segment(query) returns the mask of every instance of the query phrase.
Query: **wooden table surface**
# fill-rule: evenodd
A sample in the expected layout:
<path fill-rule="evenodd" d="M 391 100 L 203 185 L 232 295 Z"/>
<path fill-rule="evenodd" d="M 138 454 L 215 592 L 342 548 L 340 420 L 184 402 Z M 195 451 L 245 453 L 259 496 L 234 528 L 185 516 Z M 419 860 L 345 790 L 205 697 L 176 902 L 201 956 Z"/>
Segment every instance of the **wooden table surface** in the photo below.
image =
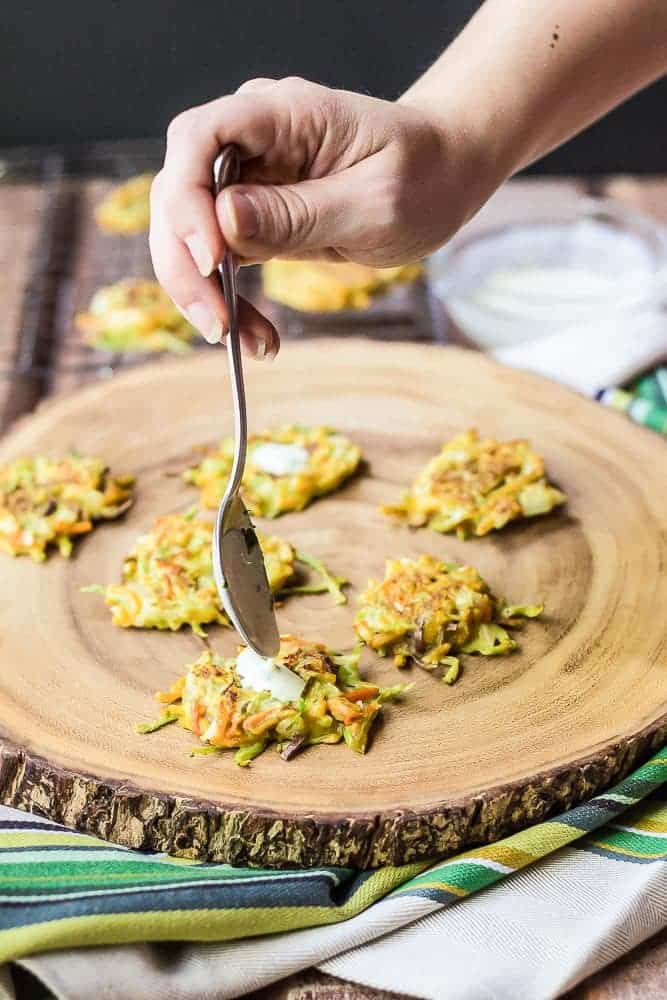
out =
<path fill-rule="evenodd" d="M 74 312 L 86 306 L 96 286 L 128 276 L 148 276 L 152 274 L 145 237 L 126 238 L 103 236 L 94 225 L 90 209 L 115 179 L 150 167 L 155 161 L 154 146 L 106 144 L 75 160 L 53 151 L 38 160 L 32 153 L 0 160 L 0 431 L 5 431 L 16 419 L 30 412 L 41 399 L 111 375 L 137 360 L 101 354 L 84 346 L 71 323 Z M 667 222 L 667 177 L 609 177 L 586 181 L 578 179 L 522 178 L 512 181 L 496 195 L 468 227 L 470 231 L 530 218 L 566 216 L 582 193 L 609 197 Z M 667 929 L 570 992 L 567 1000 L 658 1000 L 667 996 Z M 311 970 L 255 994 L 253 1000 L 387 1000 L 391 995 L 334 979 Z M 443 339 L 443 318 L 430 298 L 401 301 L 393 312 L 354 332 L 403 339 Z M 286 336 L 300 337 L 352 332 L 348 323 L 338 329 L 332 319 L 321 329 L 291 320 Z M 27 977 L 21 977 L 19 996 L 35 996 Z M 256 296 L 256 281 L 245 275 L 248 292 Z"/>

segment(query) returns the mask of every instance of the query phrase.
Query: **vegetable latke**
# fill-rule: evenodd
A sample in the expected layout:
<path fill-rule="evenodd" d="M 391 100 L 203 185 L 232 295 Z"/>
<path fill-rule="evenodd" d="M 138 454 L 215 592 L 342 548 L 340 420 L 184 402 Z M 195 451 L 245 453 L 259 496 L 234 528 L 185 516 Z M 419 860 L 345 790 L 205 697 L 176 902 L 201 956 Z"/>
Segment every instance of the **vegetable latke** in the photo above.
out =
<path fill-rule="evenodd" d="M 186 353 L 191 349 L 190 342 L 195 333 L 194 329 L 181 314 L 166 293 L 156 281 L 139 279 L 126 279 L 115 284 L 100 288 L 92 298 L 88 312 L 80 313 L 75 317 L 76 326 L 83 332 L 86 342 L 94 347 L 112 351 L 131 351 L 144 352 L 167 351 L 175 353 Z"/>
<path fill-rule="evenodd" d="M 281 648 L 274 662 L 289 669 L 307 682 L 299 702 L 282 702 L 269 693 L 244 689 L 236 669 L 236 659 L 225 659 L 209 651 L 204 652 L 171 687 L 169 691 L 155 695 L 165 707 L 157 721 L 136 727 L 140 733 L 151 732 L 175 720 L 198 736 L 202 745 L 192 753 L 212 753 L 236 747 L 235 763 L 245 767 L 273 742 L 285 760 L 290 760 L 304 749 L 315 744 L 344 742 L 354 751 L 363 755 L 367 749 L 369 733 L 386 702 L 399 698 L 407 689 L 405 685 L 382 688 L 362 680 L 358 671 L 359 651 L 345 655 L 332 652 L 324 646 L 288 636 L 281 636 Z"/>
<path fill-rule="evenodd" d="M 0 468 L 0 549 L 13 556 L 28 555 L 37 561 L 44 561 L 48 546 L 54 544 L 63 556 L 68 557 L 72 550 L 72 538 L 90 532 L 96 521 L 111 520 L 123 514 L 132 503 L 133 476 L 112 476 L 102 459 L 71 454 L 64 458 L 55 460 L 43 457 L 22 458 Z"/>
<path fill-rule="evenodd" d="M 150 219 L 150 205 L 149 198 L 153 175 L 146 173 L 134 177 L 112 189 L 95 208 L 95 219 L 100 228 L 108 232 L 126 235 L 140 233 L 148 230 Z"/>
<path fill-rule="evenodd" d="M 211 548 L 212 538 L 212 524 L 208 521 L 196 519 L 193 511 L 185 515 L 173 514 L 156 518 L 151 532 L 140 537 L 123 563 L 123 583 L 104 586 L 96 585 L 85 587 L 85 591 L 103 594 L 106 604 L 111 608 L 113 624 L 122 627 L 168 629 L 174 631 L 188 624 L 195 633 L 204 636 L 203 624 L 216 623 L 229 627 L 230 622 L 221 605 L 213 576 Z M 290 543 L 278 537 L 258 534 L 270 587 L 274 594 L 331 592 L 336 601 L 345 602 L 340 587 L 344 580 L 331 576 L 323 565 L 312 557 L 298 554 Z M 307 563 L 321 575 L 322 583 L 287 587 L 294 577 L 296 561 Z"/>
<path fill-rule="evenodd" d="M 383 506 L 381 512 L 404 519 L 410 527 L 427 526 L 436 531 L 444 533 L 455 531 L 458 537 L 483 536 L 516 519 L 546 514 L 568 499 L 565 495 L 546 481 L 544 460 L 533 451 L 525 440 L 502 442 L 491 439 L 480 441 L 476 430 L 469 430 L 445 444 L 441 452 L 430 461 L 398 504 Z"/>
<path fill-rule="evenodd" d="M 302 510 L 315 498 L 333 491 L 356 471 L 361 458 L 360 449 L 344 436 L 324 427 L 313 428 L 297 425 L 285 425 L 269 432 L 250 436 L 242 489 L 244 501 L 252 514 L 272 518 L 285 512 Z M 186 481 L 199 487 L 201 506 L 214 510 L 222 498 L 233 462 L 234 440 L 230 438 L 222 441 L 218 449 L 208 454 L 200 464 L 187 470 L 185 474 Z M 262 468 L 253 459 L 258 448 L 271 443 L 281 445 L 291 445 L 304 450 L 305 464 L 300 470 L 284 475 L 277 475 Z"/>
<path fill-rule="evenodd" d="M 263 291 L 268 298 L 300 311 L 313 312 L 330 312 L 348 309 L 366 309 L 371 303 L 373 296 L 384 291 L 394 284 L 413 282 L 423 271 L 421 264 L 415 264 L 381 269 L 350 262 L 304 262 L 288 260 L 272 259 L 262 266 Z"/>
<path fill-rule="evenodd" d="M 440 560 L 430 555 L 421 555 L 417 560 L 399 559 L 387 561 L 384 581 L 371 580 L 359 600 L 360 607 L 353 626 L 359 639 L 382 655 L 393 655 L 395 664 L 402 668 L 410 659 L 422 668 L 438 673 L 446 683 L 453 683 L 458 677 L 460 665 L 456 653 L 480 653 L 486 656 L 507 654 L 517 646 L 506 629 L 521 625 L 520 619 L 538 617 L 544 606 L 509 606 L 492 595 L 485 581 L 474 568 Z"/>

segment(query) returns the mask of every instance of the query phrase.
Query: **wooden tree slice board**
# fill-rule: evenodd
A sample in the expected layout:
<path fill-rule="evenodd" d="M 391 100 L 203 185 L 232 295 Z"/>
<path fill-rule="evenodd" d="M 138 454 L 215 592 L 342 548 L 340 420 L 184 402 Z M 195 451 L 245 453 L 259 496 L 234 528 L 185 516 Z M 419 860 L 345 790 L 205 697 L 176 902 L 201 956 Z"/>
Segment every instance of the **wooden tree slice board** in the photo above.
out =
<path fill-rule="evenodd" d="M 326 423 L 350 434 L 362 447 L 371 468 L 333 496 L 270 524 L 270 529 L 323 558 L 352 582 L 348 606 L 334 607 L 327 596 L 293 598 L 278 611 L 281 630 L 349 649 L 356 596 L 369 577 L 382 575 L 385 558 L 429 552 L 472 563 L 513 604 L 545 599 L 547 614 L 520 633 L 520 651 L 500 659 L 468 658 L 459 682 L 450 688 L 414 668 L 414 688 L 403 704 L 390 706 L 365 758 L 342 746 L 314 748 L 287 764 L 270 751 L 245 770 L 234 765 L 231 754 L 191 758 L 192 734 L 173 727 L 140 738 L 133 725 L 155 715 L 153 691 L 165 688 L 202 649 L 195 635 L 115 629 L 100 597 L 79 592 L 81 585 L 118 580 L 123 556 L 157 514 L 188 508 L 197 494 L 169 472 L 186 466 L 194 446 L 232 431 L 225 357 L 220 349 L 195 359 L 147 366 L 53 403 L 22 423 L 0 446 L 0 462 L 22 453 L 60 454 L 72 445 L 138 477 L 137 503 L 123 521 L 102 526 L 79 544 L 70 562 L 55 555 L 44 565 L 3 557 L 0 587 L 0 800 L 126 845 L 233 863 L 374 866 L 451 853 L 534 822 L 609 785 L 667 740 L 667 575 L 667 466 L 661 438 L 543 379 L 499 368 L 478 354 L 433 347 L 346 341 L 288 344 L 274 365 L 247 365 L 250 423 L 257 430 L 282 422 Z M 552 478 L 571 496 L 568 508 L 479 540 L 462 542 L 424 530 L 415 533 L 380 516 L 378 504 L 392 501 L 446 438 L 470 426 L 497 437 L 528 436 L 545 457 Z M 373 681 L 397 682 L 396 668 L 365 651 L 363 669 Z M 230 630 L 210 627 L 212 647 L 229 656 L 238 641 Z"/>

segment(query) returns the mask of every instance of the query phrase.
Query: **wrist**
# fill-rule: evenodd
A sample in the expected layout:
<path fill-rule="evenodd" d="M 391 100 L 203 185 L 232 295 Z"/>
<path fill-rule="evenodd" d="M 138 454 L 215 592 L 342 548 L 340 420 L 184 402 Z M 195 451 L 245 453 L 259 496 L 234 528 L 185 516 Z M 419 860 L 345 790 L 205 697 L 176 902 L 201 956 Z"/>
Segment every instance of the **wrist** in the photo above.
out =
<path fill-rule="evenodd" d="M 418 83 L 398 99 L 398 103 L 418 113 L 437 136 L 441 152 L 439 168 L 443 197 L 447 202 L 448 215 L 452 215 L 452 200 L 456 199 L 459 209 L 456 229 L 470 219 L 497 189 L 504 182 L 522 166 L 519 144 L 506 140 L 506 133 L 493 110 L 488 107 L 480 110 L 478 101 L 458 99 L 451 93 L 445 98 L 432 94 Z"/>

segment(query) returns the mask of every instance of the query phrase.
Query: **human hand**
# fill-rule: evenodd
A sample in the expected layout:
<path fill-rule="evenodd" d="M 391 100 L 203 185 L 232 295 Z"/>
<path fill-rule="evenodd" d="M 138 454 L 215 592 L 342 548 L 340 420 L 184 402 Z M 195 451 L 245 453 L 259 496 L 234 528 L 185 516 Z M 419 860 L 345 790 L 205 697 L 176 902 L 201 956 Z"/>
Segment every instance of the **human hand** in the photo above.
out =
<path fill-rule="evenodd" d="M 276 257 L 354 261 L 380 267 L 415 261 L 443 244 L 478 207 L 498 183 L 489 170 L 481 171 L 482 159 L 468 123 L 459 129 L 452 115 L 446 122 L 412 104 L 393 103 L 358 94 L 330 89 L 301 79 L 291 78 L 277 81 L 262 79 L 246 82 L 237 93 L 181 113 L 168 127 L 166 161 L 152 188 L 150 244 L 156 275 L 178 306 L 211 343 L 219 340 L 228 322 L 224 300 L 213 272 L 228 246 L 244 264 Z M 276 330 L 248 302 L 241 302 L 240 315 L 244 347 L 252 357 L 273 357 L 280 346 Z M 223 191 L 214 202 L 211 190 L 212 168 L 222 145 L 237 143 L 243 160 L 240 183 Z"/>

